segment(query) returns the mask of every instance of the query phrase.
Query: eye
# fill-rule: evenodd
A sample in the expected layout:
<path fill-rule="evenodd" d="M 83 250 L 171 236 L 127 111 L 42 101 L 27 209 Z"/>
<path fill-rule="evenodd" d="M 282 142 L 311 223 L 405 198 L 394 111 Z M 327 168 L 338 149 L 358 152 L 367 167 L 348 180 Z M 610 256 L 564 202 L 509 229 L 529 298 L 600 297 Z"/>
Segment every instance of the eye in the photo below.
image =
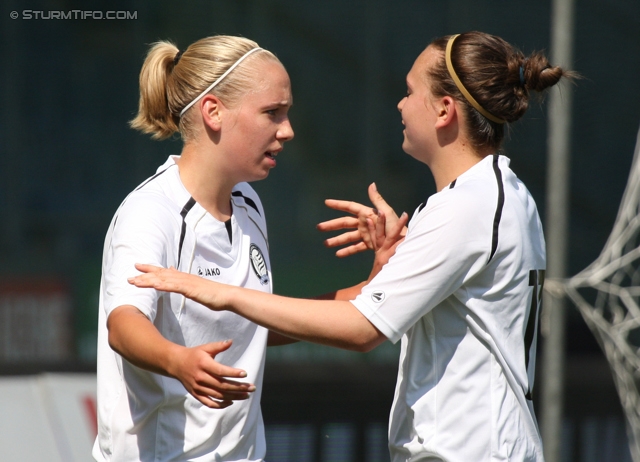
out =
<path fill-rule="evenodd" d="M 272 116 L 275 116 L 277 113 L 277 109 L 270 109 L 265 111 L 266 113 Z"/>

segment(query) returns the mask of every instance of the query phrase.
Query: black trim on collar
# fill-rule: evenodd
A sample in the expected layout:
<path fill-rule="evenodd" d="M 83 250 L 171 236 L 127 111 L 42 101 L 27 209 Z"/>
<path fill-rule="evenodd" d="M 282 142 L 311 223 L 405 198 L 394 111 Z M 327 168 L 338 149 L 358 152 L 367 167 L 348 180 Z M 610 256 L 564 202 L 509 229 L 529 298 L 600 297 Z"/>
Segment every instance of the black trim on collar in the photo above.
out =
<path fill-rule="evenodd" d="M 196 202 L 194 198 L 190 197 L 190 198 L 184 206 L 180 214 L 183 220 L 182 223 L 180 239 L 179 244 L 177 265 L 176 268 L 179 269 L 180 262 L 181 258 L 181 252 L 186 232 L 186 222 L 185 220 L 186 216 L 195 204 Z"/>
<path fill-rule="evenodd" d="M 251 207 L 260 215 L 261 215 L 259 210 L 258 209 L 257 205 L 252 199 L 245 196 L 239 191 L 234 191 L 230 194 L 235 197 L 239 197 L 243 198 L 244 202 Z"/>
<path fill-rule="evenodd" d="M 449 187 L 449 189 L 453 189 L 455 186 L 457 179 L 458 178 L 454 179 L 451 183 Z"/>
<path fill-rule="evenodd" d="M 140 189 L 159 176 L 167 171 L 176 164 L 172 164 L 174 165 L 171 165 L 165 169 L 157 173 L 151 177 L 146 180 L 148 181 L 146 181 L 136 188 L 135 191 L 139 190 Z"/>
<path fill-rule="evenodd" d="M 231 218 L 230 218 L 224 222 L 228 235 L 230 243 L 232 243 L 232 227 Z"/>

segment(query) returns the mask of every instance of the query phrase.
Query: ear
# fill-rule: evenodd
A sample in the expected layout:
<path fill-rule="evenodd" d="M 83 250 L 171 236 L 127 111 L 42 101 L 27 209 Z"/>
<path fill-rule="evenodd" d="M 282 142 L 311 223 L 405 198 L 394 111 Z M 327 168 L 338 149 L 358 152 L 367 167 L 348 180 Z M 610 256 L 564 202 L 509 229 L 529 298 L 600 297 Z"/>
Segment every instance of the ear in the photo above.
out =
<path fill-rule="evenodd" d="M 435 108 L 437 112 L 437 119 L 435 127 L 438 128 L 443 128 L 451 124 L 455 120 L 457 120 L 457 105 L 455 100 L 450 96 L 445 96 L 435 103 Z"/>
<path fill-rule="evenodd" d="M 209 94 L 203 97 L 199 105 L 204 124 L 212 130 L 218 132 L 221 128 L 222 113 L 225 108 L 223 103 L 214 95 Z"/>

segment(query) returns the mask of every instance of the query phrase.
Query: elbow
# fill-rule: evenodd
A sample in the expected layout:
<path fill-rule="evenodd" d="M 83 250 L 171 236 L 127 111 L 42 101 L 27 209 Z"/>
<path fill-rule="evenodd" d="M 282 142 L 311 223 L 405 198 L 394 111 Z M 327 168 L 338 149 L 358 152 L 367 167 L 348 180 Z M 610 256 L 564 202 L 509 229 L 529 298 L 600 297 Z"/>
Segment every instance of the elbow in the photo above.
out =
<path fill-rule="evenodd" d="M 122 320 L 126 315 L 126 309 L 118 307 L 107 317 L 107 341 L 110 348 L 118 354 L 122 355 L 123 349 L 123 328 L 126 324 L 126 319 Z"/>
<path fill-rule="evenodd" d="M 365 335 L 360 335 L 353 338 L 349 345 L 348 349 L 361 353 L 368 353 L 374 349 L 386 340 L 386 338 L 383 334 L 376 330 L 376 335 L 372 335 L 369 333 Z"/>
<path fill-rule="evenodd" d="M 345 348 L 354 351 L 362 353 L 366 353 L 371 351 L 388 339 L 382 332 L 369 321 L 362 317 L 361 316 L 360 322 L 355 325 L 351 325 L 350 333 L 345 332 L 343 337 L 346 344 Z"/>
<path fill-rule="evenodd" d="M 108 343 L 111 349 L 116 352 L 116 353 L 121 354 L 120 343 L 118 340 L 118 336 L 116 334 L 113 330 L 108 330 Z"/>
<path fill-rule="evenodd" d="M 374 345 L 370 343 L 360 343 L 353 345 L 351 349 L 354 351 L 361 353 L 367 353 L 373 350 L 377 345 L 378 344 Z"/>

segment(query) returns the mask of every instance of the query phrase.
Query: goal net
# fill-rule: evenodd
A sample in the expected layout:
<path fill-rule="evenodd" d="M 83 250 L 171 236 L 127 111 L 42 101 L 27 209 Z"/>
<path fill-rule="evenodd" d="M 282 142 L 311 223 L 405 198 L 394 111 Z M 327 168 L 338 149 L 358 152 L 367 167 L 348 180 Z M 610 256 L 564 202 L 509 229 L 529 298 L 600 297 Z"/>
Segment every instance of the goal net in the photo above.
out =
<path fill-rule="evenodd" d="M 640 135 L 639 131 L 629 178 L 613 229 L 599 257 L 580 273 L 566 280 L 547 280 L 544 287 L 555 297 L 566 294 L 577 307 L 602 348 L 610 365 L 617 391 L 626 417 L 631 456 L 635 462 L 640 462 Z"/>

